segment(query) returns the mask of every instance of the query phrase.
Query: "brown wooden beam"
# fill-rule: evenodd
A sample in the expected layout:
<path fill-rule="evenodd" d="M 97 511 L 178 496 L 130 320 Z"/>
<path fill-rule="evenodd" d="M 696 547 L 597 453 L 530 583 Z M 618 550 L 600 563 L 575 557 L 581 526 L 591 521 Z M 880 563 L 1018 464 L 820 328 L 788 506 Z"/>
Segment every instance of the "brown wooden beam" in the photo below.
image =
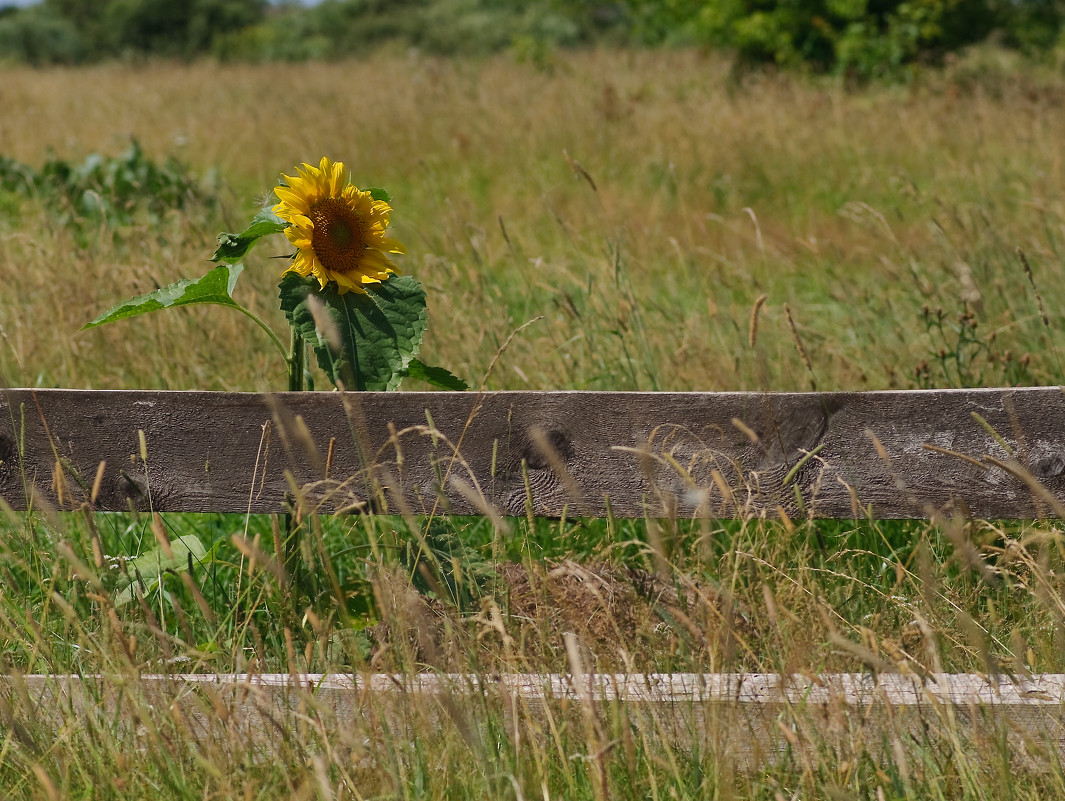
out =
<path fill-rule="evenodd" d="M 440 513 L 572 516 L 787 516 L 921 518 L 942 514 L 969 514 L 983 518 L 1065 517 L 1065 395 L 1059 387 L 847 393 L 617 393 L 599 392 L 391 393 L 245 393 L 9 389 L 0 392 L 0 499 L 17 511 L 34 504 L 69 510 L 87 503 L 97 510 L 152 509 L 157 511 L 280 512 L 291 498 L 320 511 L 374 509 L 396 513 Z"/>

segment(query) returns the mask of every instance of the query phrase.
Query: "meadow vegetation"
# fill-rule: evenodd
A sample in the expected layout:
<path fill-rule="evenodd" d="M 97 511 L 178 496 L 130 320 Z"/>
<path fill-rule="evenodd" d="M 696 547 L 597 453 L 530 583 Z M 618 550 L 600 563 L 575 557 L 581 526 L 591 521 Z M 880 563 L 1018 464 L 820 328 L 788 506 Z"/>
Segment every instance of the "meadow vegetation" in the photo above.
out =
<path fill-rule="evenodd" d="M 208 269 L 217 231 L 239 229 L 282 171 L 325 154 L 348 163 L 356 183 L 386 186 L 394 197 L 393 229 L 411 252 L 401 264 L 427 287 L 432 324 L 423 355 L 487 389 L 722 390 L 849 390 L 1065 383 L 1059 349 L 1063 298 L 1065 77 L 1049 66 L 1020 65 L 1009 52 L 977 50 L 907 85 L 852 91 L 837 82 L 762 73 L 737 83 L 726 60 L 692 51 L 605 50 L 551 55 L 545 61 L 445 60 L 409 53 L 322 65 L 100 65 L 77 69 L 6 69 L 0 77 L 0 154 L 14 179 L 0 184 L 0 377 L 9 386 L 268 391 L 286 386 L 285 367 L 261 332 L 225 308 L 190 309 L 79 333 L 80 326 L 117 301 Z M 596 725 L 564 705 L 508 711 L 487 698 L 431 719 L 423 702 L 404 702 L 405 728 L 337 717 L 308 694 L 295 710 L 275 710 L 282 733 L 271 753 L 242 742 L 239 722 L 217 718 L 205 736 L 192 736 L 180 714 L 150 704 L 135 678 L 155 672 L 538 672 L 572 667 L 563 632 L 575 633 L 586 668 L 613 671 L 877 671 L 1065 672 L 1062 532 L 1050 522 L 938 521 L 511 520 L 505 528 L 483 519 L 302 518 L 305 572 L 286 582 L 232 539 L 278 554 L 283 523 L 264 517 L 61 514 L 5 514 L 0 547 L 0 661 L 6 673 L 115 673 L 127 678 L 120 707 L 61 710 L 59 723 L 16 692 L 0 702 L 0 787 L 11 797 L 168 797 L 519 798 L 1044 798 L 1060 794 L 1065 780 L 1055 731 L 1033 740 L 1003 729 L 978 737 L 948 715 L 916 732 L 894 722 L 870 740 L 838 734 L 866 730 L 843 712 L 821 726 L 802 707 L 780 711 L 781 748 L 762 764 L 712 741 L 672 743 L 653 714 L 607 707 Z M 50 164 L 84 165 L 90 153 L 119 164 L 135 141 L 159 186 L 181 186 L 182 204 L 162 210 L 109 190 L 117 179 L 40 181 Z M 286 242 L 260 244 L 237 289 L 238 298 L 282 332 L 275 296 Z M 134 593 L 119 561 L 192 536 L 205 552 Z M 509 344 L 489 376 L 485 371 L 513 331 L 533 319 Z"/>

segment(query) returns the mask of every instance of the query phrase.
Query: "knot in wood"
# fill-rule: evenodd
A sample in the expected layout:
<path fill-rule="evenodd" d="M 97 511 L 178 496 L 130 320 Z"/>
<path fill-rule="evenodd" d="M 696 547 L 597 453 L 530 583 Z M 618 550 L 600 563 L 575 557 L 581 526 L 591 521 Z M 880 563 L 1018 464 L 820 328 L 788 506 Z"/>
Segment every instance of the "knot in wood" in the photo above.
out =
<path fill-rule="evenodd" d="M 524 450 L 523 457 L 530 470 L 541 470 L 548 469 L 554 464 L 570 462 L 574 455 L 574 451 L 571 439 L 567 433 L 557 428 L 544 429 L 537 427 L 531 427 L 528 432 L 529 442 Z"/>
<path fill-rule="evenodd" d="M 135 508 L 141 509 L 147 501 L 146 488 L 140 480 L 130 475 L 125 470 L 121 470 L 120 474 L 114 483 L 114 491 L 116 499 L 121 503 L 132 499 Z"/>
<path fill-rule="evenodd" d="M 0 432 L 0 489 L 13 489 L 9 484 L 18 484 L 14 480 L 19 470 L 19 457 L 14 438 L 9 434 Z"/>
<path fill-rule="evenodd" d="M 1048 479 L 1056 477 L 1065 471 L 1065 455 L 1058 453 L 1044 454 L 1033 461 L 1032 468 L 1032 472 L 1035 477 L 1039 479 Z"/>

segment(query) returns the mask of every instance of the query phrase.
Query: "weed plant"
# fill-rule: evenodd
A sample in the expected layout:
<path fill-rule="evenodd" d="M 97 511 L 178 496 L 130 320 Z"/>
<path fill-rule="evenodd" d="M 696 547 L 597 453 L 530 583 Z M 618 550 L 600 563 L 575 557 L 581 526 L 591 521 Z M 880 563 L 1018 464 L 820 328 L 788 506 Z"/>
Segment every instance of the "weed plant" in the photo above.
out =
<path fill-rule="evenodd" d="M 48 158 L 39 171 L 9 158 L 0 158 L 0 188 L 7 194 L 35 198 L 54 215 L 58 225 L 103 227 L 115 233 L 132 224 L 139 214 L 148 224 L 159 225 L 165 213 L 211 204 L 214 198 L 203 190 L 182 165 L 172 158 L 160 166 L 147 158 L 135 139 L 123 155 L 108 158 L 96 153 L 91 154 L 80 164 L 75 165 L 53 157 Z"/>

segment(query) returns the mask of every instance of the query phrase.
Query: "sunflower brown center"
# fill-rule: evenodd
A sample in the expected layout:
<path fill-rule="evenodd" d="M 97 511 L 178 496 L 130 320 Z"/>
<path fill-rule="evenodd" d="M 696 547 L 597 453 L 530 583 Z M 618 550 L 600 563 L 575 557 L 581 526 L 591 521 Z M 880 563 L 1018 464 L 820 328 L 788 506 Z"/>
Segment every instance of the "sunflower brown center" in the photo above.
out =
<path fill-rule="evenodd" d="M 329 197 L 318 200 L 312 207 L 309 216 L 313 225 L 312 246 L 316 256 L 327 271 L 343 274 L 349 273 L 357 269 L 367 245 L 365 224 L 358 215 L 343 199 Z"/>

